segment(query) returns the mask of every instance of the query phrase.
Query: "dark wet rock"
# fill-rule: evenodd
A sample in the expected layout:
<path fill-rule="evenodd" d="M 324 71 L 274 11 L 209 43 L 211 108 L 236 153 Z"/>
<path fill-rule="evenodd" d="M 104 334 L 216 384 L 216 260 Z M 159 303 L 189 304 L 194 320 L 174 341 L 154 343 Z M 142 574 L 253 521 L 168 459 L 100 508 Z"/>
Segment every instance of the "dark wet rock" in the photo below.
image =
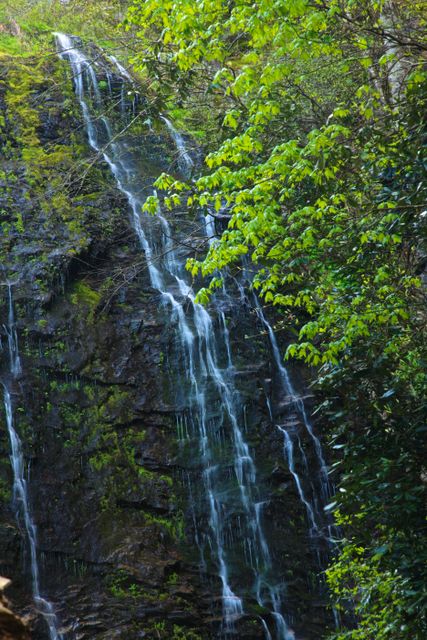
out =
<path fill-rule="evenodd" d="M 4 591 L 10 584 L 10 580 L 7 579 L 0 576 L 0 638 L 3 640 L 30 640 L 30 635 L 28 627 L 22 618 L 18 616 L 13 612 L 11 603 L 5 598 Z"/>

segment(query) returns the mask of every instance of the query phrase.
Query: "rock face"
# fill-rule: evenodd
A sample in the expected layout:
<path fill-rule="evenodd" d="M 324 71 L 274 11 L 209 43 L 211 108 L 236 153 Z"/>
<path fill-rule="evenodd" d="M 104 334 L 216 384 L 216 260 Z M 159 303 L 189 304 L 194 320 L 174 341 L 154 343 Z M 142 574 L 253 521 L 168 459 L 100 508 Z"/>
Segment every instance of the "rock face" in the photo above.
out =
<path fill-rule="evenodd" d="M 23 374 L 14 384 L 13 393 L 16 426 L 24 445 L 32 513 L 37 527 L 42 592 L 55 606 L 65 640 L 100 640 L 144 638 L 191 640 L 214 638 L 220 633 L 220 582 L 212 566 L 201 577 L 187 483 L 189 463 L 177 443 L 175 393 L 173 331 L 156 292 L 151 289 L 144 260 L 129 222 L 127 206 L 102 162 L 96 162 L 86 143 L 76 102 L 60 62 L 7 61 L 0 86 L 1 140 L 4 158 L 1 186 L 0 283 L 12 282 Z M 316 556 L 307 537 L 306 515 L 283 457 L 283 440 L 269 418 L 265 390 L 271 391 L 272 365 L 265 337 L 247 309 L 247 318 L 232 317 L 229 328 L 236 357 L 238 385 L 246 408 L 248 440 L 255 453 L 260 481 L 268 487 L 270 499 L 265 509 L 266 533 L 287 585 L 287 601 L 299 639 L 316 639 L 322 636 L 328 620 L 317 579 Z M 31 614 L 33 640 L 48 638 L 44 622 L 34 611 L 25 545 L 10 502 L 12 481 L 4 417 L 0 415 L 0 571 L 13 579 L 12 593 L 21 613 Z M 255 600 L 249 614 L 236 627 L 236 638 L 265 638 Z M 168 164 L 167 138 L 150 132 L 146 136 L 160 169 Z M 7 286 L 0 286 L 0 326 L 7 321 Z M 0 380 L 10 379 L 6 351 L 1 353 Z"/>
<path fill-rule="evenodd" d="M 0 637 L 4 640 L 30 640 L 29 630 L 21 618 L 14 614 L 10 607 L 11 605 L 3 594 L 4 590 L 10 585 L 10 580 L 0 577 Z"/>

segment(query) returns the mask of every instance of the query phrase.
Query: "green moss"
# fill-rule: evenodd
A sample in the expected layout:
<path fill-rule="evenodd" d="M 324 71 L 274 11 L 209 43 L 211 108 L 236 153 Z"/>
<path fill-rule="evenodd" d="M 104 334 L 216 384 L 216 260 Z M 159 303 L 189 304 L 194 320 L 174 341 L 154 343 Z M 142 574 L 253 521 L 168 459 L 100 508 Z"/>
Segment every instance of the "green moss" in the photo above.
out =
<path fill-rule="evenodd" d="M 88 462 L 93 472 L 99 474 L 98 489 L 102 489 L 99 503 L 101 511 L 116 510 L 119 497 L 130 490 L 135 493 L 143 495 L 151 487 L 164 493 L 164 488 L 172 486 L 172 479 L 167 476 L 160 476 L 137 463 L 138 448 L 145 438 L 145 431 L 140 428 L 136 429 L 131 425 L 122 427 L 127 421 L 131 422 L 133 415 L 130 409 L 132 405 L 128 392 L 115 385 L 107 388 L 99 387 L 78 381 L 65 382 L 52 379 L 49 386 L 50 390 L 47 408 L 59 414 L 62 422 L 63 446 L 78 451 L 91 451 Z M 81 399 L 76 402 L 75 392 L 79 393 Z M 178 528 L 174 522 L 168 529 Z M 118 431 L 117 424 L 121 425 Z"/>
<path fill-rule="evenodd" d="M 101 295 L 96 291 L 90 287 L 87 283 L 81 280 L 74 283 L 71 294 L 70 298 L 72 303 L 76 305 L 85 305 L 91 307 L 92 309 L 97 307 L 101 299 Z"/>
<path fill-rule="evenodd" d="M 196 631 L 187 629 L 179 625 L 173 625 L 173 634 L 171 640 L 201 640 L 201 637 Z"/>
<path fill-rule="evenodd" d="M 195 629 L 190 629 L 174 624 L 171 629 L 166 621 L 152 621 L 149 627 L 145 628 L 146 633 L 150 634 L 151 637 L 161 640 L 202 640 L 202 636 L 199 635 Z"/>
<path fill-rule="evenodd" d="M 169 486 L 167 487 L 172 487 L 173 485 L 173 481 L 172 477 L 165 475 L 161 475 L 159 479 L 164 482 Z"/>
<path fill-rule="evenodd" d="M 114 454 L 106 452 L 100 452 L 90 458 L 89 462 L 92 468 L 96 471 L 100 471 L 105 468 L 111 466 L 114 462 Z"/>
<path fill-rule="evenodd" d="M 12 495 L 12 489 L 9 482 L 2 478 L 0 478 L 0 502 L 6 504 L 7 504 L 11 501 Z"/>
<path fill-rule="evenodd" d="M 41 139 L 46 122 L 57 122 L 78 113 L 78 106 L 73 93 L 71 83 L 63 83 L 63 64 L 59 59 L 44 56 L 27 58 L 21 54 L 3 61 L 1 54 L 1 37 L 0 33 L 0 69 L 3 79 L 4 95 L 3 110 L 0 116 L 0 131 L 3 135 L 2 153 L 7 169 L 0 177 L 4 183 L 2 200 L 5 204 L 0 216 L 1 237 L 0 242 L 0 258 L 6 265 L 14 259 L 10 247 L 13 237 L 20 234 L 24 243 L 34 242 L 43 228 L 55 233 L 63 246 L 65 254 L 73 255 L 88 247 L 88 230 L 84 223 L 89 215 L 87 210 L 77 204 L 67 188 L 77 162 L 86 156 L 85 147 L 78 144 L 70 129 L 58 136 L 58 143 Z M 48 284 L 55 278 L 56 267 L 52 267 L 46 258 L 44 275 L 39 284 L 40 291 L 47 291 Z M 17 214 L 16 195 L 19 191 L 23 200 L 29 203 L 27 210 L 20 206 Z M 39 265 L 47 255 L 38 253 L 31 261 Z M 89 170 L 88 178 L 100 172 Z M 12 41 L 22 44 L 20 38 L 13 37 Z M 100 180 L 97 185 L 99 198 Z M 103 216 L 103 209 L 98 215 Z M 42 251 L 49 251 L 47 246 Z"/>
<path fill-rule="evenodd" d="M 184 516 L 181 512 L 168 519 L 163 517 L 156 516 L 151 513 L 144 512 L 144 518 L 147 524 L 156 525 L 160 529 L 168 533 L 171 538 L 175 541 L 179 541 L 184 539 L 185 534 L 184 530 L 185 526 Z"/>
<path fill-rule="evenodd" d="M 0 33 L 0 58 L 10 55 L 16 56 L 18 55 L 22 55 L 22 44 L 19 38 L 15 36 L 5 33 Z"/>
<path fill-rule="evenodd" d="M 115 571 L 107 577 L 107 587 L 111 595 L 120 599 L 131 599 L 153 603 L 163 602 L 169 599 L 170 595 L 164 592 L 163 593 L 156 589 L 145 589 L 140 583 L 136 582 L 133 576 L 122 569 L 120 569 Z"/>
<path fill-rule="evenodd" d="M 175 573 L 170 574 L 170 575 L 167 580 L 167 584 L 170 586 L 175 586 L 178 582 L 178 574 L 174 572 Z"/>

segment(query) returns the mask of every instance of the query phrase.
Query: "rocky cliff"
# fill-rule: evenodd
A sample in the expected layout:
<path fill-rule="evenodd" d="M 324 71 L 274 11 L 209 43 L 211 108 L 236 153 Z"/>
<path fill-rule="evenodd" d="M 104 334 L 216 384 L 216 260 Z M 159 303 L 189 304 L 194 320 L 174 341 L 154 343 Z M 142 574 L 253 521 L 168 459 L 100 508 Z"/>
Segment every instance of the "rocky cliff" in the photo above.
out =
<path fill-rule="evenodd" d="M 193 640 L 217 637 L 221 626 L 220 582 L 212 563 L 200 574 L 195 519 L 203 520 L 199 505 L 195 507 L 189 488 L 201 471 L 191 452 L 176 441 L 183 407 L 176 405 L 177 368 L 173 326 L 149 280 L 146 266 L 129 219 L 127 203 L 114 184 L 107 166 L 90 150 L 65 64 L 51 57 L 41 59 L 1 59 L 0 108 L 0 138 L 3 160 L 0 176 L 0 269 L 1 323 L 7 323 L 8 282 L 12 287 L 23 373 L 13 384 L 14 418 L 24 446 L 31 506 L 37 528 L 42 590 L 55 606 L 65 639 L 85 640 L 149 638 Z M 256 456 L 259 481 L 270 496 L 264 510 L 266 533 L 287 586 L 286 603 L 299 638 L 317 639 L 328 618 L 318 582 L 316 553 L 307 537 L 306 514 L 283 456 L 283 440 L 270 418 L 265 396 L 274 394 L 272 364 L 265 333 L 252 313 L 244 321 L 229 309 L 228 329 L 232 339 L 237 382 L 245 409 L 247 438 Z M 30 616 L 34 640 L 46 640 L 45 623 L 33 607 L 25 541 L 11 505 L 12 480 L 7 432 L 1 415 L 0 492 L 0 572 L 14 579 L 12 594 L 22 613 Z M 146 180 L 171 164 L 171 143 L 167 132 L 138 131 Z M 260 607 L 254 600 L 247 615 L 239 622 L 235 635 L 242 638 L 264 638 Z M 1 379 L 9 380 L 7 356 L 1 358 Z M 277 397 L 276 420 L 288 409 Z"/>

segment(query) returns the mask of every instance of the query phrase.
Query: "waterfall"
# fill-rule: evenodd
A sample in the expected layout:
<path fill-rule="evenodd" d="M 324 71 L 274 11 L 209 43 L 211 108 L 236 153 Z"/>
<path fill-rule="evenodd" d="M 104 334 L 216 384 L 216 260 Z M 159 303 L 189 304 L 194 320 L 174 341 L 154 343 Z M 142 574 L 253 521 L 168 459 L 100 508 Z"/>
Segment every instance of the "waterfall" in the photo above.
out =
<path fill-rule="evenodd" d="M 178 166 L 184 176 L 187 177 L 190 175 L 194 165 L 193 159 L 191 157 L 188 151 L 183 137 L 181 133 L 174 127 L 172 123 L 169 119 L 162 115 L 161 116 L 162 120 L 164 121 L 175 143 L 178 153 Z"/>
<path fill-rule="evenodd" d="M 216 230 L 215 223 L 215 219 L 212 214 L 208 212 L 203 218 L 203 223 L 209 246 L 215 242 Z"/>
<path fill-rule="evenodd" d="M 4 403 L 7 427 L 11 448 L 11 462 L 13 473 L 13 501 L 18 521 L 22 521 L 29 548 L 33 598 L 36 607 L 45 620 L 48 627 L 50 640 L 61 640 L 62 637 L 58 630 L 58 622 L 52 604 L 41 596 L 39 570 L 37 554 L 37 543 L 36 528 L 31 515 L 27 484 L 25 477 L 22 444 L 14 425 L 14 416 L 11 392 L 7 384 L 3 382 L 4 390 Z M 14 381 L 22 371 L 19 353 L 16 326 L 14 316 L 12 286 L 8 283 L 8 298 L 9 304 L 8 323 L 5 327 L 7 335 L 11 376 Z"/>
<path fill-rule="evenodd" d="M 90 146 L 107 163 L 119 189 L 127 198 L 133 227 L 146 260 L 150 284 L 157 292 L 160 304 L 176 332 L 176 343 L 180 388 L 177 392 L 185 395 L 185 415 L 177 417 L 177 431 L 183 445 L 188 444 L 193 460 L 197 455 L 198 483 L 187 477 L 190 495 L 200 494 L 207 518 L 204 527 L 200 526 L 193 510 L 197 542 L 200 552 L 202 568 L 206 568 L 207 557 L 213 558 L 221 586 L 223 624 L 221 632 L 224 636 L 233 635 L 236 621 L 245 613 L 245 602 L 249 595 L 265 613 L 260 617 L 266 640 L 294 640 L 295 636 L 286 619 L 286 586 L 281 575 L 277 576 L 263 521 L 264 500 L 260 490 L 255 460 L 245 436 L 245 420 L 242 400 L 235 383 L 236 373 L 225 316 L 222 312 L 215 316 L 196 302 L 185 268 L 186 256 L 172 240 L 173 231 L 167 218 L 160 209 L 155 217 L 142 213 L 142 204 L 154 191 L 138 183 L 137 164 L 123 141 L 113 135 L 113 123 L 98 112 L 102 104 L 102 97 L 90 60 L 71 36 L 57 33 L 55 37 L 59 56 L 70 64 L 76 94 L 80 104 Z M 182 137 L 167 118 L 162 117 L 176 144 L 183 174 L 188 176 L 194 164 Z M 235 567 L 237 561 L 245 566 L 245 583 L 241 585 Z M 206 228 L 213 232 L 211 218 L 206 221 Z"/>
<path fill-rule="evenodd" d="M 322 503 L 326 504 L 332 493 L 331 485 L 329 479 L 328 470 L 319 438 L 315 434 L 312 424 L 308 417 L 303 399 L 297 393 L 292 382 L 290 374 L 283 363 L 275 334 L 271 325 L 268 321 L 256 296 L 254 294 L 255 307 L 257 314 L 267 331 L 272 351 L 274 362 L 277 370 L 281 388 L 281 393 L 287 398 L 301 420 L 313 444 L 313 447 L 319 470 L 318 477 L 321 489 Z M 306 509 L 311 532 L 317 535 L 321 534 L 316 521 L 318 517 L 316 505 L 306 495 L 300 478 L 296 470 L 294 462 L 294 442 L 296 438 L 306 467 L 307 462 L 299 438 L 284 425 L 276 425 L 284 437 L 284 450 L 290 471 L 294 478 L 298 493 L 302 502 Z M 331 533 L 330 527 L 328 526 L 329 538 Z"/>
<path fill-rule="evenodd" d="M 107 57 L 111 60 L 118 71 L 120 76 L 121 76 L 130 82 L 133 83 L 133 79 L 132 78 L 128 72 L 124 67 L 117 59 L 114 55 L 110 55 Z"/>
<path fill-rule="evenodd" d="M 12 291 L 12 284 L 7 284 L 8 290 L 8 323 L 4 327 L 7 337 L 10 362 L 10 367 L 12 375 L 15 378 L 21 374 L 22 370 L 19 353 L 17 332 L 14 317 Z"/>
<path fill-rule="evenodd" d="M 320 534 L 319 528 L 317 524 L 313 508 L 309 500 L 306 496 L 302 484 L 301 480 L 295 468 L 294 448 L 294 444 L 286 428 L 280 426 L 278 427 L 284 436 L 286 456 L 291 474 L 294 477 L 300 499 L 306 509 L 310 526 L 310 532 L 311 536 Z"/>

